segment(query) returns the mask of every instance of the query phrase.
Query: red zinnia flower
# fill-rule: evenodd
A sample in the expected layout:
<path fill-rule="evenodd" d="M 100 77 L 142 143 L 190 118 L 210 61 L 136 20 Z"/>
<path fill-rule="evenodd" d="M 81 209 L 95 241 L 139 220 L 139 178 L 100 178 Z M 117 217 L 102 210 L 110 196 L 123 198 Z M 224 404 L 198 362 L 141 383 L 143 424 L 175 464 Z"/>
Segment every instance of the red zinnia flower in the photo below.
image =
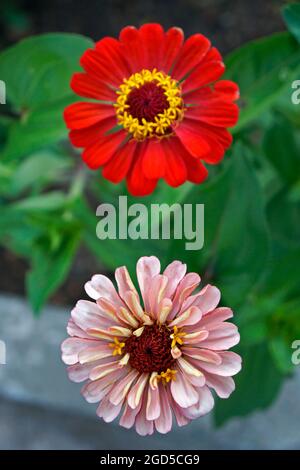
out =
<path fill-rule="evenodd" d="M 65 121 L 70 131 L 70 139 L 74 146 L 84 148 L 83 159 L 91 169 L 103 168 L 103 176 L 116 184 L 126 177 L 129 191 L 134 195 L 146 195 L 153 191 L 159 179 L 163 178 L 170 185 L 176 187 L 187 180 L 199 184 L 207 177 L 207 170 L 202 162 L 213 164 L 219 163 L 233 139 L 226 128 L 236 124 L 238 117 L 238 106 L 232 102 L 239 97 L 238 85 L 228 80 L 217 81 L 225 71 L 221 56 L 206 37 L 200 34 L 191 35 L 185 42 L 182 30 L 174 27 L 165 32 L 159 24 L 146 24 L 138 29 L 128 26 L 121 31 L 119 40 L 107 37 L 97 42 L 94 49 L 86 50 L 81 59 L 81 65 L 84 69 L 84 73 L 74 73 L 70 87 L 79 95 L 96 100 L 96 102 L 81 102 L 70 105 L 65 111 Z"/>

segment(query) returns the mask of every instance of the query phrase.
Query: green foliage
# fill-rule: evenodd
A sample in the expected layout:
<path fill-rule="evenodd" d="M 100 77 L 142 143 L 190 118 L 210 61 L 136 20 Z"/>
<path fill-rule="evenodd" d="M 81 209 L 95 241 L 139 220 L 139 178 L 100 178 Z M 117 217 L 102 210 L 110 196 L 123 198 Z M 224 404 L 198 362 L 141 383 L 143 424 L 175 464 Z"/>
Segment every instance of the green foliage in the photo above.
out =
<path fill-rule="evenodd" d="M 250 42 L 234 52 L 226 59 L 227 69 L 226 76 L 239 84 L 241 92 L 241 117 L 234 131 L 234 143 L 223 164 L 210 169 L 210 179 L 201 186 L 187 184 L 175 190 L 162 183 L 153 194 L 145 198 L 128 198 L 128 204 L 143 202 L 149 208 L 151 203 L 174 203 L 205 204 L 205 244 L 201 251 L 185 251 L 185 241 L 171 240 L 99 240 L 96 236 L 97 217 L 94 213 L 99 202 L 117 202 L 120 195 L 128 195 L 124 184 L 115 186 L 102 179 L 97 172 L 90 172 L 82 165 L 78 154 L 66 141 L 67 132 L 62 117 L 63 107 L 77 99 L 68 88 L 71 74 L 78 69 L 79 57 L 92 44 L 90 40 L 81 36 L 65 34 L 49 34 L 25 40 L 0 54 L 0 79 L 7 81 L 8 104 L 0 108 L 0 243 L 8 249 L 27 259 L 30 267 L 26 280 L 28 297 L 35 313 L 39 314 L 48 298 L 64 283 L 80 245 L 84 245 L 109 270 L 126 264 L 132 273 L 139 255 L 158 255 L 164 265 L 175 258 L 187 261 L 189 270 L 200 272 L 204 283 L 216 283 L 223 292 L 222 304 L 233 306 L 241 337 L 238 349 L 243 358 L 243 371 L 237 376 L 235 392 L 229 400 L 217 400 L 215 420 L 219 425 L 234 416 L 243 416 L 270 405 L 277 395 L 284 379 L 293 372 L 291 343 L 300 336 L 300 300 L 299 287 L 300 241 L 299 219 L 300 215 L 300 109 L 291 103 L 292 81 L 300 77 L 300 4 L 289 4 L 282 12 L 289 31 Z"/>

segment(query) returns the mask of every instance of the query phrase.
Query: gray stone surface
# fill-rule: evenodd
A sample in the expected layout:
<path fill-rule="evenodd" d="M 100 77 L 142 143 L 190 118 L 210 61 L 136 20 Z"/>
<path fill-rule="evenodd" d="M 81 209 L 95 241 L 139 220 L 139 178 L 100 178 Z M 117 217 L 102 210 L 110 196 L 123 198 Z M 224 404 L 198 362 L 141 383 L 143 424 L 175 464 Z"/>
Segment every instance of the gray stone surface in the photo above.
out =
<path fill-rule="evenodd" d="M 125 430 L 114 424 L 105 424 L 95 416 L 95 406 L 87 404 L 79 394 L 80 386 L 69 382 L 66 375 L 65 368 L 60 359 L 60 344 L 65 336 L 65 327 L 69 313 L 68 309 L 48 307 L 40 319 L 34 319 L 27 305 L 22 299 L 2 296 L 0 300 L 0 340 L 6 341 L 7 351 L 7 365 L 0 365 L 0 449 L 194 449 L 300 449 L 300 401 L 299 397 L 300 383 L 300 369 L 294 378 L 286 383 L 278 400 L 270 409 L 253 415 L 244 419 L 234 419 L 219 430 L 214 429 L 209 416 L 196 421 L 181 429 L 176 429 L 165 436 L 157 435 L 145 438 L 139 437 L 135 432 Z"/>

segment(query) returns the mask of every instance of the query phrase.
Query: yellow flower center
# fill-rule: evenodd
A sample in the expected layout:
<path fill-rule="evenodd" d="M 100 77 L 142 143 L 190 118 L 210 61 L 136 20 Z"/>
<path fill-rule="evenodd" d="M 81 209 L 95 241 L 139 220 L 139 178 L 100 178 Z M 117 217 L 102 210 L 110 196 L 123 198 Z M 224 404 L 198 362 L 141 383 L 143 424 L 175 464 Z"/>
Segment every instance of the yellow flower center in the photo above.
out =
<path fill-rule="evenodd" d="M 173 332 L 170 336 L 170 337 L 172 340 L 171 347 L 172 349 L 175 348 L 176 344 L 182 345 L 183 344 L 183 340 L 182 338 L 187 334 L 184 332 L 179 330 L 177 326 L 174 326 L 173 331 Z"/>
<path fill-rule="evenodd" d="M 113 356 L 120 355 L 122 355 L 122 349 L 125 347 L 125 343 L 123 342 L 119 342 L 119 340 L 115 337 L 114 339 L 114 343 L 109 343 L 109 347 L 114 349 L 113 354 Z"/>
<path fill-rule="evenodd" d="M 157 375 L 157 379 L 160 380 L 162 380 L 162 382 L 164 385 L 168 383 L 172 380 L 176 380 L 176 377 L 177 371 L 173 369 L 168 368 L 166 371 L 167 372 L 161 372 L 161 374 Z"/>
<path fill-rule="evenodd" d="M 170 135 L 173 131 L 173 127 L 182 119 L 184 110 L 183 101 L 181 95 L 181 89 L 179 83 L 168 75 L 155 69 L 151 70 L 144 69 L 140 72 L 132 75 L 127 79 L 124 79 L 117 92 L 118 97 L 115 104 L 118 125 L 120 125 L 135 139 L 141 141 L 147 138 L 156 137 L 164 137 Z"/>

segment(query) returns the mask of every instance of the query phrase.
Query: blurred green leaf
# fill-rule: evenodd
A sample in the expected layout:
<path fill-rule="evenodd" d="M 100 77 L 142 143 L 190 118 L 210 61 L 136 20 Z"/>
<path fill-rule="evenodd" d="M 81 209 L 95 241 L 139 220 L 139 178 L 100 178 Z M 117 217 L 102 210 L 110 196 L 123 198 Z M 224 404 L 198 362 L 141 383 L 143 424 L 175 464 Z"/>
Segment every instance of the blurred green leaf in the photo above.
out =
<path fill-rule="evenodd" d="M 287 26 L 289 30 L 296 38 L 300 43 L 300 4 L 298 3 L 293 3 L 283 7 L 282 11 L 283 13 L 283 17 Z"/>
<path fill-rule="evenodd" d="M 300 218 L 300 202 L 294 202 L 289 200 L 289 191 L 285 188 L 276 193 L 267 206 L 267 213 L 268 219 L 272 233 L 272 237 L 278 241 L 299 246 L 300 242 L 300 226 L 299 222 Z"/>
<path fill-rule="evenodd" d="M 260 410 L 270 406 L 278 394 L 283 380 L 283 376 L 275 366 L 266 344 L 261 344 L 239 350 L 243 360 L 242 371 L 235 377 L 236 389 L 234 393 L 226 400 L 217 400 L 215 408 L 215 421 L 217 425 L 221 425 L 233 417 L 245 416 L 256 410 Z"/>
<path fill-rule="evenodd" d="M 273 358 L 275 364 L 278 369 L 282 374 L 286 374 L 291 373 L 294 369 L 291 359 L 292 353 L 291 344 L 287 344 L 283 337 L 277 337 L 272 339 L 269 343 L 270 352 Z"/>
<path fill-rule="evenodd" d="M 282 92 L 289 86 L 294 77 L 297 78 L 297 73 L 300 68 L 300 47 L 292 36 L 288 33 L 284 32 L 250 42 L 236 50 L 227 57 L 226 62 L 227 67 L 226 78 L 237 82 L 240 88 L 241 98 L 240 103 L 241 107 L 241 111 L 239 120 L 233 131 L 237 132 L 259 116 L 263 112 L 271 106 Z"/>
<path fill-rule="evenodd" d="M 32 188 L 41 188 L 46 184 L 53 181 L 55 184 L 59 181 L 63 173 L 71 168 L 73 163 L 71 159 L 50 149 L 49 150 L 45 149 L 31 155 L 21 163 L 18 164 L 16 168 L 12 173 L 10 183 L 10 193 L 15 196 L 18 195 L 25 190 Z"/>
<path fill-rule="evenodd" d="M 183 203 L 204 204 L 205 208 L 205 238 L 204 247 L 199 251 L 185 251 L 182 240 L 172 242 L 169 258 L 178 257 L 179 252 L 191 269 L 200 272 L 203 278 L 203 282 L 209 282 L 213 279 L 220 288 L 225 298 L 232 305 L 238 305 L 253 286 L 257 283 L 265 268 L 269 253 L 269 237 L 264 208 L 263 195 L 255 173 L 247 157 L 247 151 L 242 145 L 237 145 L 231 158 L 224 172 L 213 180 L 199 187 L 195 186 Z"/>
<path fill-rule="evenodd" d="M 295 133 L 289 121 L 282 117 L 278 116 L 272 127 L 267 130 L 264 136 L 263 148 L 267 157 L 277 171 L 281 179 L 288 184 L 293 184 L 300 179 L 299 171 L 300 165 L 300 148 L 297 144 Z"/>
<path fill-rule="evenodd" d="M 290 244 L 277 244 L 274 242 L 273 244 L 271 257 L 267 266 L 268 269 L 267 274 L 261 287 L 261 293 L 272 298 L 276 295 L 281 295 L 281 303 L 285 297 L 299 295 L 299 277 L 300 255 L 300 247 L 293 246 Z"/>
<path fill-rule="evenodd" d="M 26 212 L 39 211 L 53 211 L 65 208 L 67 204 L 67 199 L 65 194 L 61 191 L 54 191 L 36 196 L 29 197 L 12 204 L 8 209 L 10 210 Z"/>
<path fill-rule="evenodd" d="M 62 114 L 64 107 L 76 98 L 71 91 L 69 85 L 72 74 L 79 69 L 79 59 L 83 52 L 93 44 L 91 40 L 79 35 L 59 33 L 52 33 L 28 38 L 9 48 L 0 55 L 0 76 L 7 86 L 7 98 L 15 113 L 19 114 L 19 118 L 12 126 L 9 134 L 7 146 L 4 153 L 6 158 L 13 158 L 31 152 L 66 136 L 67 132 L 63 121 Z"/>
<path fill-rule="evenodd" d="M 47 246 L 36 246 L 33 251 L 32 257 L 31 268 L 26 278 L 26 287 L 29 300 L 35 314 L 39 314 L 43 306 L 51 294 L 63 283 L 67 276 L 78 248 L 80 241 L 80 232 L 70 233 L 61 238 L 59 244 L 56 249 L 51 251 Z"/>
<path fill-rule="evenodd" d="M 83 226 L 83 238 L 90 251 L 103 263 L 110 269 L 116 269 L 117 266 L 126 265 L 130 272 L 134 275 L 136 263 L 139 257 L 144 256 L 156 255 L 161 259 L 163 264 L 163 258 L 167 250 L 163 248 L 169 244 L 169 240 L 131 240 L 130 238 L 117 240 L 111 239 L 100 240 L 97 236 L 96 232 L 97 224 L 101 219 L 96 217 L 96 208 L 94 213 L 87 203 L 81 199 L 73 206 L 73 213 Z"/>

